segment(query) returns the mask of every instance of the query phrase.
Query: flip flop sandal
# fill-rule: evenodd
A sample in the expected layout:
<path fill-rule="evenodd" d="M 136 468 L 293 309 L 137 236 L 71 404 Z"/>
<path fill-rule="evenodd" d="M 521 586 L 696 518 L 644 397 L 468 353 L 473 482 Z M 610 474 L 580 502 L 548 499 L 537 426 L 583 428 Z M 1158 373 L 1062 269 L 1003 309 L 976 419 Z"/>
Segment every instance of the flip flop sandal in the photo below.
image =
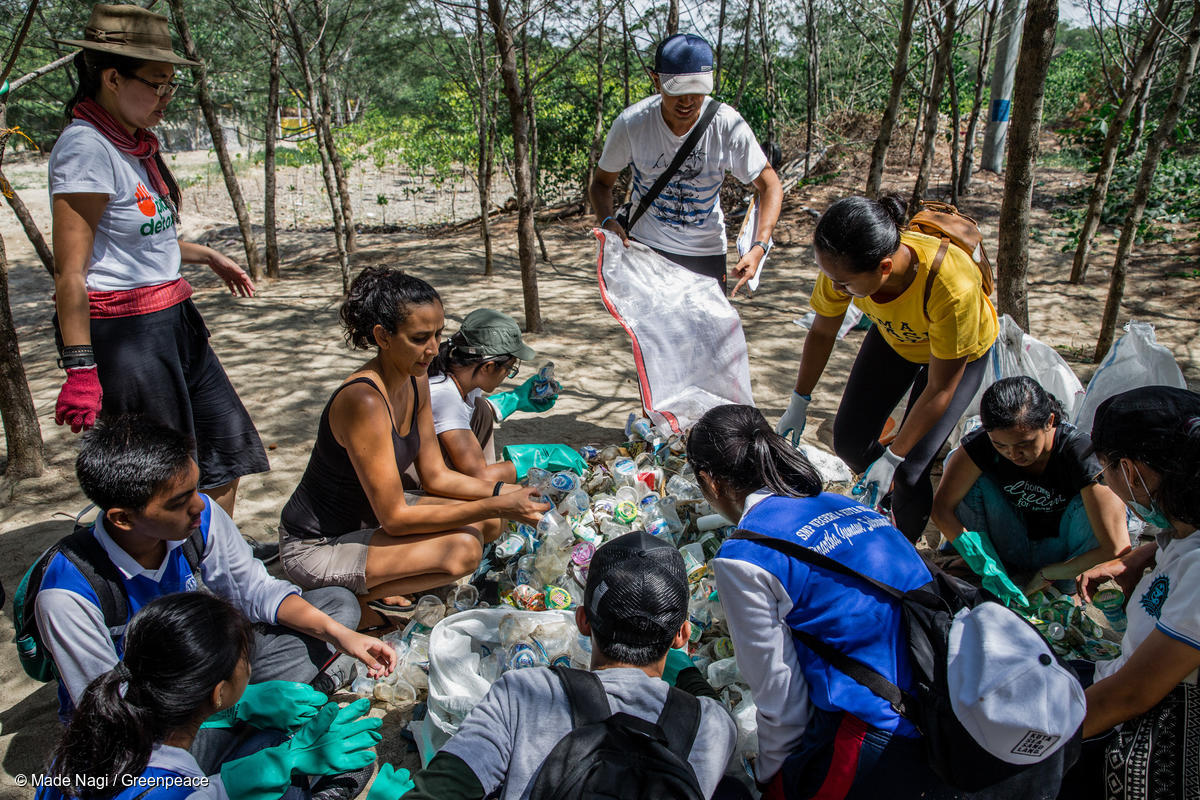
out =
<path fill-rule="evenodd" d="M 366 604 L 369 609 L 392 621 L 400 621 L 407 622 L 411 619 L 416 609 L 416 603 L 410 603 L 406 605 L 400 606 L 385 603 L 381 600 L 372 600 Z"/>

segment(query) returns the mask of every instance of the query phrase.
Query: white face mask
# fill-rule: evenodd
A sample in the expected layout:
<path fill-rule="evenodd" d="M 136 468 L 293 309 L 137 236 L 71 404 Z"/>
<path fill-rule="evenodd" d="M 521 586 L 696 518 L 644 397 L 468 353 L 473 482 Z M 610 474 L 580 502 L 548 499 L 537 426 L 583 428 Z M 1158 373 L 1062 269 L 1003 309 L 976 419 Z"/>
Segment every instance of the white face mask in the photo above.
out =
<path fill-rule="evenodd" d="M 1169 529 L 1173 526 L 1154 500 L 1138 469 L 1133 470 L 1137 476 L 1150 502 L 1149 508 L 1135 500 L 1131 484 L 1126 474 L 1124 462 L 1120 462 L 1120 471 L 1126 483 L 1130 496 L 1128 504 L 1137 515 L 1147 523 L 1161 529 Z"/>

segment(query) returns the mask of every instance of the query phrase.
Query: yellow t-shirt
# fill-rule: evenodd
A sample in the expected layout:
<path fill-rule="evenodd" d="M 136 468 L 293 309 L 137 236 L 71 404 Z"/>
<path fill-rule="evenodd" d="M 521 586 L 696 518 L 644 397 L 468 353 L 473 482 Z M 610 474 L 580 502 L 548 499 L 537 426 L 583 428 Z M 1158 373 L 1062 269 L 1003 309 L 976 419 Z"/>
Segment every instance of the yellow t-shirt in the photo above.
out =
<path fill-rule="evenodd" d="M 906 231 L 901 234 L 901 243 L 910 246 L 918 257 L 918 275 L 901 295 L 885 303 L 879 303 L 869 298 L 853 298 L 837 290 L 823 272 L 819 275 L 810 300 L 813 310 L 820 316 L 841 317 L 852 301 L 877 326 L 885 341 L 903 358 L 913 363 L 928 364 L 931 356 L 947 361 L 964 357 L 972 362 L 988 351 L 998 336 L 997 313 L 990 299 L 981 289 L 982 279 L 978 268 L 966 253 L 951 244 L 935 278 L 928 304 L 928 318 L 922 305 L 930 266 L 940 246 L 941 239 L 916 232 Z"/>

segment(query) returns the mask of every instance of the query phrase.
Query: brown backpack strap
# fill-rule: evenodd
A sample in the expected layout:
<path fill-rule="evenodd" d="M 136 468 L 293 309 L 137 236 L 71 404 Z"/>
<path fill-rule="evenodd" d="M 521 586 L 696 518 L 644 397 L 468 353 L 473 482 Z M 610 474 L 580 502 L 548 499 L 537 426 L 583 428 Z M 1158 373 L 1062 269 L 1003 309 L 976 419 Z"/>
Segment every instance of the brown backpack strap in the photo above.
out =
<path fill-rule="evenodd" d="M 928 310 L 928 306 L 934 282 L 951 243 L 951 240 L 947 237 L 942 237 L 940 246 L 929 268 L 924 290 L 923 301 L 923 310 L 927 320 L 931 320 Z"/>

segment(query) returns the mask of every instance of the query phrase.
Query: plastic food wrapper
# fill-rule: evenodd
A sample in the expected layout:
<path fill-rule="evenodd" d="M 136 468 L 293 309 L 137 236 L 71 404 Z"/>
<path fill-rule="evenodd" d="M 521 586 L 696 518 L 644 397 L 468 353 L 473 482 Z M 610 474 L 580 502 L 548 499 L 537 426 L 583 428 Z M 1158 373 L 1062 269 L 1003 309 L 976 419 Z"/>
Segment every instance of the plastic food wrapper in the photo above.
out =
<path fill-rule="evenodd" d="M 746 343 L 739 317 L 716 281 L 692 272 L 665 259 L 646 246 L 632 241 L 627 249 L 618 237 L 596 228 L 599 284 L 604 305 L 631 336 L 643 408 L 654 424 L 664 424 L 677 433 L 688 428 L 710 408 L 729 403 L 753 405 Z"/>
<path fill-rule="evenodd" d="M 1153 325 L 1131 320 L 1125 327 L 1126 334 L 1115 341 L 1089 383 L 1083 400 L 1072 421 L 1080 430 L 1090 433 L 1097 408 L 1106 399 L 1119 393 L 1143 386 L 1162 385 L 1185 389 L 1187 385 L 1180 368 L 1169 349 L 1157 343 Z"/>

